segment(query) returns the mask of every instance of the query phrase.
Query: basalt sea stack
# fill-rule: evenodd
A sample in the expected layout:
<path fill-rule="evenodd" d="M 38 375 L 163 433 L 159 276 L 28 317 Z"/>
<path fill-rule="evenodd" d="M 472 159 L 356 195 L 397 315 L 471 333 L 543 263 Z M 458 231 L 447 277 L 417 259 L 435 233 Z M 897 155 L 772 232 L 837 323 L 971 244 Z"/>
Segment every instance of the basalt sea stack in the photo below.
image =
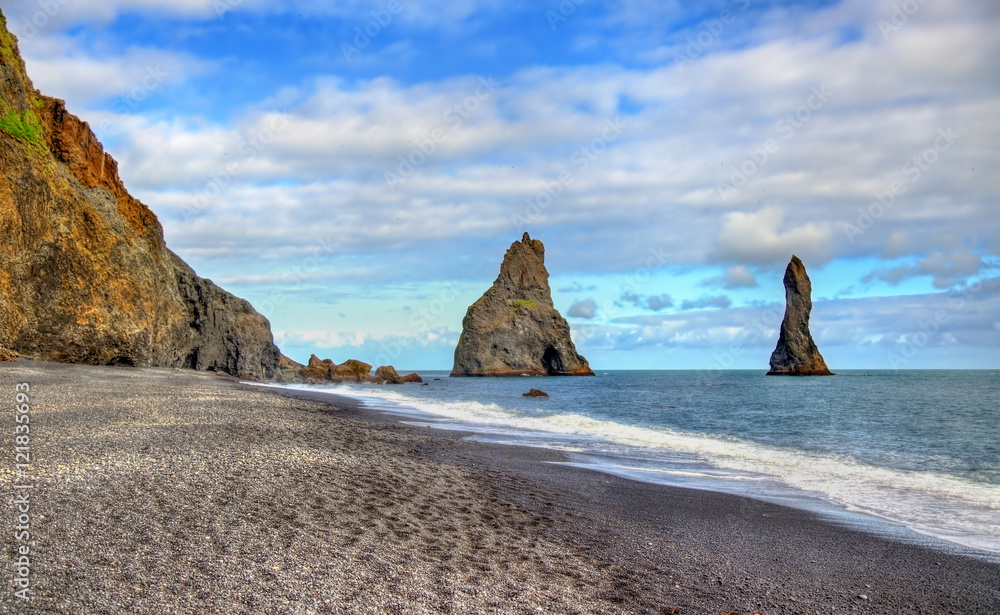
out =
<path fill-rule="evenodd" d="M 463 322 L 463 331 L 456 349 L 452 376 L 593 375 L 587 361 L 577 353 L 571 338 L 568 322 L 554 309 L 544 261 L 544 246 L 540 240 L 532 240 L 526 232 L 521 241 L 513 243 L 506 254 L 498 277 L 491 288 L 469 308 Z"/>
<path fill-rule="evenodd" d="M 174 366 L 225 372 L 245 378 L 263 378 L 272 375 L 280 359 L 267 320 L 245 302 L 202 278 L 165 246 L 162 228 L 154 213 L 127 192 L 118 174 L 116 161 L 107 154 L 87 124 L 67 111 L 64 102 L 41 95 L 31 84 L 14 39 L 0 13 L 0 271 L 0 346 L 26 357 L 48 361 L 141 366 Z"/>
<path fill-rule="evenodd" d="M 767 375 L 789 375 L 798 376 L 821 375 L 832 375 L 812 338 L 809 328 L 810 313 L 812 308 L 811 295 L 811 283 L 803 263 L 797 256 L 793 255 L 786 269 L 783 280 L 786 298 L 786 310 L 781 326 L 778 343 L 770 358 L 770 370 Z"/>

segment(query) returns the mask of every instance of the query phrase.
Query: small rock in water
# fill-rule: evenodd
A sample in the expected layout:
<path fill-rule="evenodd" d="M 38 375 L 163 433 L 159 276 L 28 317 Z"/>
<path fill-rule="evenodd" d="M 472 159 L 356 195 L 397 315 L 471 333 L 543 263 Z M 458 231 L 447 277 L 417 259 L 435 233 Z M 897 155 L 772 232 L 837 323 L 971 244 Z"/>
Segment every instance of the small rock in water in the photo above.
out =
<path fill-rule="evenodd" d="M 521 395 L 524 397 L 549 397 L 549 395 L 543 391 L 538 389 L 532 388 L 527 392 Z"/>

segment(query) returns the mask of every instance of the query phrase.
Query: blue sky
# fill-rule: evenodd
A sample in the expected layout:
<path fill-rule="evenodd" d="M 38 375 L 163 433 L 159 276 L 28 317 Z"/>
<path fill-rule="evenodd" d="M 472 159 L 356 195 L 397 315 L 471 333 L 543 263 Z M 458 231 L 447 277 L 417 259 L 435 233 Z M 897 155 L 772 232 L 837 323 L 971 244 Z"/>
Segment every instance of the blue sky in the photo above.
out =
<path fill-rule="evenodd" d="M 493 282 L 505 249 L 525 231 L 544 242 L 556 307 L 569 319 L 578 348 L 596 368 L 766 368 L 783 307 L 781 275 L 792 253 L 802 256 L 814 283 L 813 335 L 832 368 L 1000 367 L 1000 112 L 1000 9 L 995 2 L 896 1 L 794 2 L 461 1 L 83 0 L 0 0 L 36 86 L 88 121 L 117 160 L 126 186 L 161 217 L 169 246 L 205 276 L 250 301 L 269 318 L 282 351 L 301 362 L 312 352 L 339 362 L 350 357 L 412 369 L 449 368 L 465 310 Z"/>

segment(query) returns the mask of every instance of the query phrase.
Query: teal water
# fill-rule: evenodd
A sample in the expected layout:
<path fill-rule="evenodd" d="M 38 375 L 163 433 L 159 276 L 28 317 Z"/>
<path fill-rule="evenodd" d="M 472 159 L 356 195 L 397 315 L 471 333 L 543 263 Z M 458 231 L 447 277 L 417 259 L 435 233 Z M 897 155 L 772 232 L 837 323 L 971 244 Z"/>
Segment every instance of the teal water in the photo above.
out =
<path fill-rule="evenodd" d="M 332 392 L 354 396 L 379 409 L 411 414 L 412 421 L 471 431 L 484 440 L 561 449 L 570 453 L 571 463 L 646 481 L 729 492 L 808 508 L 835 509 L 877 517 L 921 533 L 989 553 L 1000 554 L 1000 370 L 942 371 L 843 371 L 834 377 L 807 378 L 767 377 L 756 371 L 609 371 L 592 378 L 448 378 L 446 372 L 423 372 L 430 386 L 332 386 Z M 551 395 L 547 400 L 520 397 L 530 387 L 542 388 Z"/>

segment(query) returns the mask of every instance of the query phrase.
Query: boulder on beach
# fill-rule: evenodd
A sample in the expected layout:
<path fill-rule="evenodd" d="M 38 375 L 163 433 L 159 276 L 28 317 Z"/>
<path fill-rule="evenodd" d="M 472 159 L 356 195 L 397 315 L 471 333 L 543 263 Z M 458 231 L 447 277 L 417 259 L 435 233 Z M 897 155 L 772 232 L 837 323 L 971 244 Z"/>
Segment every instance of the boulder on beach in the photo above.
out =
<path fill-rule="evenodd" d="M 309 380 L 328 380 L 332 368 L 336 367 L 332 360 L 328 359 L 322 360 L 318 358 L 314 353 L 309 358 L 307 365 L 299 368 L 299 375 L 303 378 Z"/>
<path fill-rule="evenodd" d="M 544 247 L 541 241 L 531 239 L 527 232 L 520 242 L 514 242 L 506 253 L 498 277 L 490 289 L 469 308 L 463 320 L 463 330 L 456 349 L 451 376 L 517 376 L 594 375 L 586 359 L 578 354 L 570 335 L 569 325 L 554 307 L 548 280 L 549 275 L 544 264 Z"/>
<path fill-rule="evenodd" d="M 546 398 L 550 396 L 545 392 L 541 390 L 535 388 L 531 388 L 528 392 L 522 394 L 523 397 L 542 397 Z"/>
<path fill-rule="evenodd" d="M 402 378 L 404 383 L 423 383 L 423 379 L 416 373 L 411 373 L 406 375 Z"/>
<path fill-rule="evenodd" d="M 783 279 L 786 299 L 786 310 L 781 326 L 777 345 L 770 358 L 770 370 L 766 375 L 793 375 L 797 376 L 820 375 L 834 375 L 827 366 L 812 337 L 809 328 L 809 320 L 812 307 L 811 294 L 811 283 L 803 263 L 797 256 L 793 255 L 786 269 Z"/>
<path fill-rule="evenodd" d="M 378 367 L 375 372 L 375 380 L 381 383 L 388 384 L 402 384 L 404 381 L 392 365 Z"/>

